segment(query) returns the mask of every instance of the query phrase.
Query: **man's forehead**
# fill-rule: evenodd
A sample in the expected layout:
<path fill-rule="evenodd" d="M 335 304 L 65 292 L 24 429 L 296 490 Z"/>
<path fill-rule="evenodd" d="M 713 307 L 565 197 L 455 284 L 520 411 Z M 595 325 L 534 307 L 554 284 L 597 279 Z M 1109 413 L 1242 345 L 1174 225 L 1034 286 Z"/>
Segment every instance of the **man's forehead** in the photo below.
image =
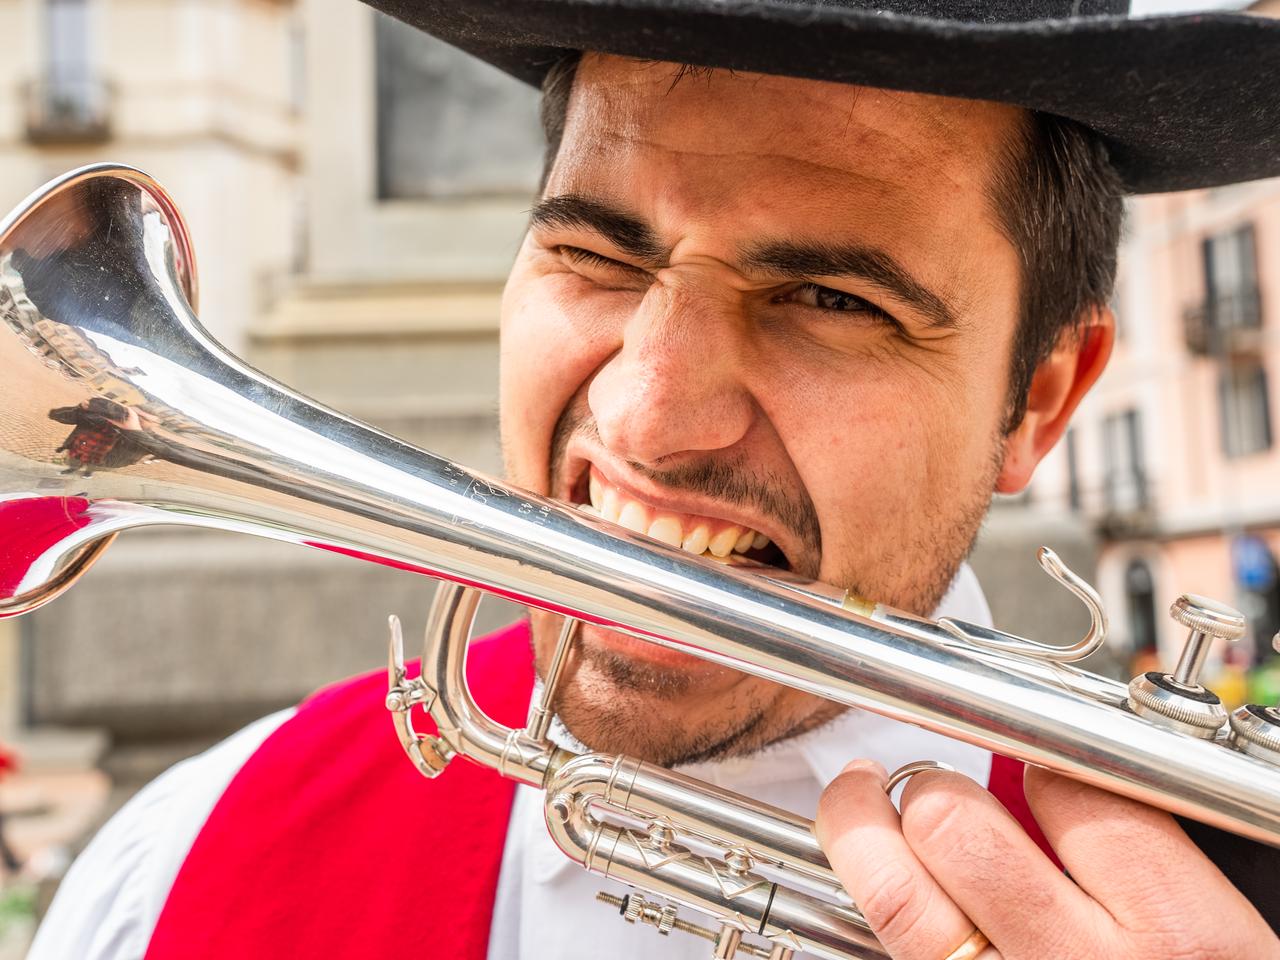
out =
<path fill-rule="evenodd" d="M 836 168 L 892 166 L 906 162 L 973 172 L 974 161 L 993 161 L 1025 113 L 1007 105 L 814 80 L 707 68 L 589 53 L 578 66 L 568 123 L 597 138 L 596 145 L 604 151 L 635 138 L 645 138 L 654 146 L 730 155 L 752 151 L 828 164 Z"/>

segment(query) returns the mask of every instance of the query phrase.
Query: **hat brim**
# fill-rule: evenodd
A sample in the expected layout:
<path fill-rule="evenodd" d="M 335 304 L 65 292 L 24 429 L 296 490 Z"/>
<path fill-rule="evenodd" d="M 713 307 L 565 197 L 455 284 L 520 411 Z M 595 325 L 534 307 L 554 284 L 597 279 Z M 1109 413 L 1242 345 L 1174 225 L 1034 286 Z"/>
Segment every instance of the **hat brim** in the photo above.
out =
<path fill-rule="evenodd" d="M 1007 103 L 1075 119 L 1102 134 L 1128 190 L 1138 194 L 1199 188 L 1280 175 L 1280 20 L 1226 13 L 1140 18 L 1108 16 L 998 24 L 968 23 L 878 13 L 823 4 L 753 0 L 365 0 L 376 7 L 535 85 L 566 51 L 582 50 Z"/>

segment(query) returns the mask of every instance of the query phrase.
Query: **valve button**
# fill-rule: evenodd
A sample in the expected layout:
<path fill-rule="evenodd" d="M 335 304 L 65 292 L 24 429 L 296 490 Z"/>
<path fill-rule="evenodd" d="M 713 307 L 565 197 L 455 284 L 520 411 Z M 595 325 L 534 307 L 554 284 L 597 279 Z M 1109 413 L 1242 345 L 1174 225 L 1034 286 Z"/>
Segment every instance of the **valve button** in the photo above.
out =
<path fill-rule="evenodd" d="M 1217 638 L 1233 640 L 1244 636 L 1246 627 L 1245 617 L 1232 607 L 1207 597 L 1189 593 L 1181 596 L 1171 605 L 1169 613 L 1172 619 L 1190 629 Z"/>

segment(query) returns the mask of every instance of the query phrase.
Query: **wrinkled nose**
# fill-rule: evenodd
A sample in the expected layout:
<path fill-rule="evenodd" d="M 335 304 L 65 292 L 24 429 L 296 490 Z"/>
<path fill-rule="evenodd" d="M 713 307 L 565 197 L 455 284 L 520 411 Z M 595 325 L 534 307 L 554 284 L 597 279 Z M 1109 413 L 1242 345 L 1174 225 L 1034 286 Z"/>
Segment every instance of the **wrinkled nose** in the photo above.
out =
<path fill-rule="evenodd" d="M 730 303 L 654 285 L 622 330 L 622 341 L 613 357 L 601 368 L 589 387 L 588 400 L 605 447 L 623 459 L 651 465 L 673 455 L 729 449 L 743 438 L 750 427 L 756 406 L 743 375 L 747 368 L 743 321 Z"/>

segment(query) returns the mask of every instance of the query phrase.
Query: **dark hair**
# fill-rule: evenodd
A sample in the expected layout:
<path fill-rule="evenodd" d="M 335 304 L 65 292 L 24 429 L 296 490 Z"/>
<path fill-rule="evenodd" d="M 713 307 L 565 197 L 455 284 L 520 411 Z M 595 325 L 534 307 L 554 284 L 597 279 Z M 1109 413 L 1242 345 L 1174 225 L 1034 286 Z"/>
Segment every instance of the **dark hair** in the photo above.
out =
<path fill-rule="evenodd" d="M 571 90 L 581 55 L 576 51 L 567 54 L 552 64 L 543 79 L 541 87 L 540 117 L 546 143 L 543 167 L 537 191 L 542 194 L 559 150 L 564 131 Z"/>
<path fill-rule="evenodd" d="M 1098 134 L 1071 119 L 1035 111 L 1024 111 L 1021 125 L 997 163 L 992 186 L 992 200 L 999 226 L 1020 257 L 1019 321 L 1014 336 L 1004 431 L 1013 431 L 1023 419 L 1033 374 L 1065 336 L 1078 334 L 1089 310 L 1108 304 L 1114 284 L 1123 213 L 1123 185 Z M 541 119 L 547 141 L 540 191 L 544 188 L 562 140 L 569 99 L 581 54 L 573 52 L 555 62 L 542 83 Z"/>
<path fill-rule="evenodd" d="M 1089 311 L 1108 305 L 1114 286 L 1123 215 L 1123 184 L 1099 135 L 1075 121 L 1051 114 L 1026 110 L 1017 141 L 1010 143 L 993 182 L 992 197 L 1000 226 L 1021 259 L 1019 321 L 1014 336 L 1005 430 L 1012 430 L 1022 421 L 1033 374 L 1065 335 L 1078 334 Z"/>

